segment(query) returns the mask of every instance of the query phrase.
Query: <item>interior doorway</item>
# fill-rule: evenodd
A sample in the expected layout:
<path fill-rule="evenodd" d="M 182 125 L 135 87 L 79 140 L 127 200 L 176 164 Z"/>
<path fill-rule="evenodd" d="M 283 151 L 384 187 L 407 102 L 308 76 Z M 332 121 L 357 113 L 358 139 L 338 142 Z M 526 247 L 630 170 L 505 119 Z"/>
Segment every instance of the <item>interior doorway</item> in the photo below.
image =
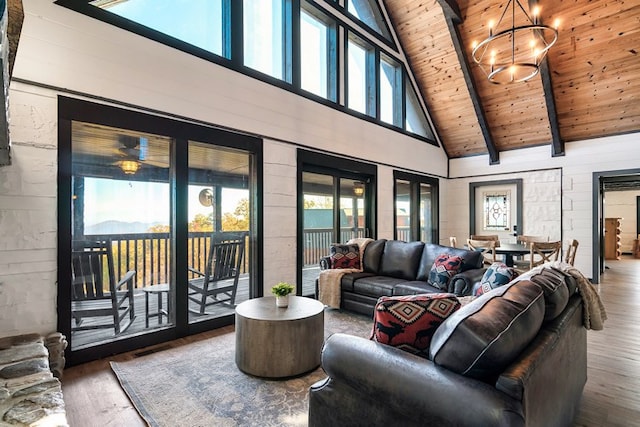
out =
<path fill-rule="evenodd" d="M 606 268 L 604 251 L 605 241 L 605 218 L 611 216 L 626 216 L 631 221 L 627 221 L 627 227 L 633 227 L 634 221 L 636 229 L 634 233 L 629 235 L 637 237 L 639 224 L 638 218 L 639 203 L 636 198 L 636 209 L 635 214 L 628 215 L 622 214 L 605 206 L 606 204 L 607 193 L 625 191 L 632 195 L 629 198 L 634 197 L 635 192 L 640 193 L 640 169 L 627 169 L 621 170 L 594 172 L 592 181 L 593 191 L 593 198 L 592 215 L 593 221 L 592 236 L 593 240 L 592 253 L 592 279 L 593 283 L 600 283 L 600 275 L 604 273 Z M 631 199 L 627 205 L 633 206 L 633 199 Z M 622 253 L 626 252 L 623 248 Z"/>

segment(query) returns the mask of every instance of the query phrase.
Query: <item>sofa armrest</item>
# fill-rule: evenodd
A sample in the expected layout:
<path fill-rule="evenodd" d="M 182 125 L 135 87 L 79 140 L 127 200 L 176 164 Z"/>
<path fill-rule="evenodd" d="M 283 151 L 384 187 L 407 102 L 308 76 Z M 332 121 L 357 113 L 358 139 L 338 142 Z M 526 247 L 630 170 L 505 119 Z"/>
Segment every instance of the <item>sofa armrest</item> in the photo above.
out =
<path fill-rule="evenodd" d="M 478 269 L 472 269 L 458 273 L 449 281 L 448 288 L 448 292 L 453 293 L 458 296 L 467 296 L 472 295 L 472 292 L 476 284 L 480 282 L 487 269 L 485 268 L 480 268 Z"/>
<path fill-rule="evenodd" d="M 471 421 L 474 425 L 501 426 L 524 426 L 524 417 L 521 403 L 507 396 L 492 386 L 474 379 L 462 376 L 439 366 L 429 360 L 418 357 L 396 348 L 358 337 L 338 333 L 331 336 L 325 344 L 322 354 L 322 364 L 323 368 L 332 381 L 345 384 L 359 395 L 363 395 L 387 410 L 400 414 L 411 414 L 411 418 L 433 425 L 468 425 Z"/>
<path fill-rule="evenodd" d="M 331 261 L 330 256 L 325 256 L 321 257 L 319 262 L 320 270 L 326 270 L 331 269 Z"/>

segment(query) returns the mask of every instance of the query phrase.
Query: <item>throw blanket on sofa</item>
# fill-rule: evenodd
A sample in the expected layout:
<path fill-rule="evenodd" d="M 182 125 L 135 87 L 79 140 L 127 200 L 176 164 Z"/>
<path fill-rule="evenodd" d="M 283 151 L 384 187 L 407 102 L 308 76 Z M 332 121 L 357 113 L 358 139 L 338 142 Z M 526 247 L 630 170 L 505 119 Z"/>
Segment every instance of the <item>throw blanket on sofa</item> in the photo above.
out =
<path fill-rule="evenodd" d="M 583 315 L 584 316 L 583 323 L 586 329 L 599 330 L 603 329 L 604 322 L 607 318 L 606 310 L 595 287 L 578 269 L 567 263 L 560 261 L 553 261 L 536 267 L 529 272 L 536 275 L 546 267 L 554 268 L 569 274 L 576 279 L 578 290 L 582 298 L 584 306 Z"/>
<path fill-rule="evenodd" d="M 344 274 L 358 272 L 362 272 L 364 248 L 366 248 L 367 244 L 373 241 L 373 239 L 367 238 L 356 238 L 348 241 L 347 244 L 359 244 L 360 263 L 361 269 L 333 269 L 321 270 L 318 281 L 318 300 L 327 306 L 340 309 L 340 295 L 341 291 L 340 286 L 341 280 Z"/>

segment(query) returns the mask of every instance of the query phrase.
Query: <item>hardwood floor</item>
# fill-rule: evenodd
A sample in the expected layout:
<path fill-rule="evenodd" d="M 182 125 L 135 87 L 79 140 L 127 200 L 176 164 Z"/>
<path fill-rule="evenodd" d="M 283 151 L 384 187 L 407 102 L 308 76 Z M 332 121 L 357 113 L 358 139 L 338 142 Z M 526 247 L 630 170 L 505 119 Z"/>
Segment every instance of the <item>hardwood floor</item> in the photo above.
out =
<path fill-rule="evenodd" d="M 608 268 L 601 279 L 600 294 L 609 315 L 604 331 L 588 331 L 588 381 L 585 387 L 580 411 L 574 426 L 603 427 L 640 426 L 640 317 L 640 261 L 626 257 L 620 261 L 607 261 Z M 86 427 L 101 426 L 141 426 L 145 425 L 123 391 L 105 359 L 70 368 L 64 371 L 63 390 L 70 425 Z M 232 326 L 221 330 L 208 332 L 169 343 L 174 348 L 188 343 L 203 340 L 230 331 Z M 133 358 L 143 350 L 111 357 L 109 360 L 121 361 Z M 165 348 L 166 344 L 150 348 Z"/>

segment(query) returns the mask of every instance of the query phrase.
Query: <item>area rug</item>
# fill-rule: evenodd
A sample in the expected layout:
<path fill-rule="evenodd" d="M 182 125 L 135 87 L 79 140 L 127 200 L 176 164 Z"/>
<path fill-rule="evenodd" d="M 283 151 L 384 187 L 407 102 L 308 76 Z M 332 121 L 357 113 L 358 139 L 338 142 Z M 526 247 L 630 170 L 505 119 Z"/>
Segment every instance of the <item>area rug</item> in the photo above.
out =
<path fill-rule="evenodd" d="M 284 380 L 269 380 L 253 377 L 240 371 L 235 365 L 235 335 L 231 332 L 216 337 L 147 355 L 126 362 L 111 362 L 111 367 L 136 409 L 150 426 L 306 426 L 308 410 L 308 389 L 314 383 L 326 377 L 321 368 L 303 376 Z M 334 333 L 339 332 L 369 338 L 372 328 L 372 321 L 367 317 L 331 309 L 325 309 L 325 339 Z"/>

